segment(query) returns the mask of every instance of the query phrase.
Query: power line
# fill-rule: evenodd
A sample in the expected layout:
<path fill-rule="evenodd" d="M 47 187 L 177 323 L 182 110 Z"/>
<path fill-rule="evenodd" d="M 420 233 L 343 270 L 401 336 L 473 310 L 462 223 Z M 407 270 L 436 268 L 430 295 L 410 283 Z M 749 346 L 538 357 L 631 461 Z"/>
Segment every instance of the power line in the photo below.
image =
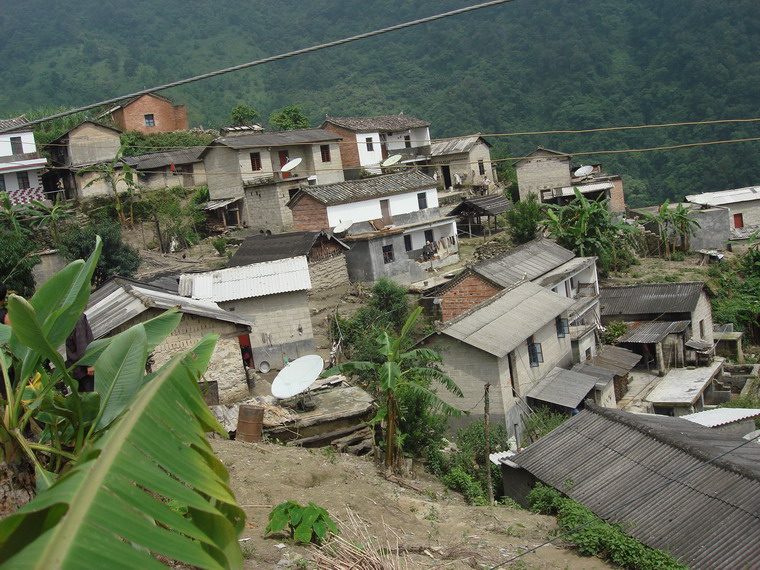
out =
<path fill-rule="evenodd" d="M 387 27 L 341 39 L 261 59 L 199 75 L 124 95 L 31 121 L 21 125 L 23 127 L 66 116 L 98 107 L 113 104 L 131 98 L 183 85 L 251 67 L 346 44 L 352 42 L 442 19 L 514 1 L 515 0 L 493 0 Z M 0 129 L 0 134 L 18 129 L 19 125 L 4 129 Z"/>

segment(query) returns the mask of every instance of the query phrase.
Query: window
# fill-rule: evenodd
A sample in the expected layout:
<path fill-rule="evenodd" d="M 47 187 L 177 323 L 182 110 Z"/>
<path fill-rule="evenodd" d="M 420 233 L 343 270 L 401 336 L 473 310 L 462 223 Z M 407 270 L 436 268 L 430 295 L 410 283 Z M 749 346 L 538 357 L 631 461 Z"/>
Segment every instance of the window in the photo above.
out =
<path fill-rule="evenodd" d="M 479 173 L 481 176 L 485 174 L 485 170 L 484 161 L 482 160 L 478 160 L 478 165 Z"/>
<path fill-rule="evenodd" d="M 5 192 L 6 190 L 5 179 L 3 174 L 0 174 L 0 192 Z"/>
<path fill-rule="evenodd" d="M 11 149 L 12 155 L 23 154 L 23 148 L 22 139 L 19 135 L 15 137 L 10 137 Z"/>
<path fill-rule="evenodd" d="M 366 149 L 368 152 L 372 152 L 374 148 L 373 145 L 373 141 L 372 137 L 367 137 L 365 140 L 366 145 Z"/>
<path fill-rule="evenodd" d="M 556 324 L 557 334 L 558 338 L 564 338 L 569 332 L 569 324 L 568 319 L 560 317 L 556 317 Z"/>
<path fill-rule="evenodd" d="M 541 343 L 535 343 L 532 336 L 527 340 L 527 344 L 530 366 L 531 367 L 538 367 L 540 363 L 543 363 L 543 357 Z"/>
<path fill-rule="evenodd" d="M 258 171 L 262 170 L 261 156 L 259 152 L 250 153 L 251 167 L 253 171 Z"/>
<path fill-rule="evenodd" d="M 413 249 L 412 244 L 412 239 L 411 235 L 406 234 L 408 235 L 404 235 L 404 239 L 405 251 L 410 251 Z"/>
<path fill-rule="evenodd" d="M 699 324 L 700 338 L 705 340 L 705 321 L 700 319 Z"/>
<path fill-rule="evenodd" d="M 154 115 L 152 114 L 145 114 L 144 117 L 145 122 L 145 126 L 150 127 L 151 127 L 155 126 L 155 122 Z"/>
<path fill-rule="evenodd" d="M 423 192 L 417 194 L 418 204 L 420 210 L 423 210 L 427 208 L 427 199 L 426 194 L 427 193 Z"/>
<path fill-rule="evenodd" d="M 393 263 L 395 260 L 394 256 L 393 245 L 387 245 L 382 247 L 383 259 L 385 264 Z"/>
<path fill-rule="evenodd" d="M 330 147 L 329 145 L 321 145 L 320 147 L 321 155 L 321 159 L 323 163 L 327 163 L 331 162 Z"/>
<path fill-rule="evenodd" d="M 21 189 L 26 189 L 30 187 L 29 178 L 27 172 L 17 172 L 18 188 Z"/>
<path fill-rule="evenodd" d="M 433 230 L 429 229 L 424 231 L 424 235 L 426 243 L 428 242 L 432 243 L 435 241 L 434 236 Z"/>
<path fill-rule="evenodd" d="M 410 135 L 405 135 L 404 138 L 405 144 L 405 148 L 411 148 L 411 139 Z"/>

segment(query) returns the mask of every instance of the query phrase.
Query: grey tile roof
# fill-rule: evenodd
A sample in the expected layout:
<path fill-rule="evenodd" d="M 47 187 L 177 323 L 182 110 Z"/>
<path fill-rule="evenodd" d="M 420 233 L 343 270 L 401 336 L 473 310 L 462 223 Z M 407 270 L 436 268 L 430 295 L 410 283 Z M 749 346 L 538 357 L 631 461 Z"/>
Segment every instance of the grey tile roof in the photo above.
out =
<path fill-rule="evenodd" d="M 635 323 L 629 330 L 617 339 L 617 343 L 629 343 L 642 344 L 659 343 L 670 334 L 679 333 L 686 331 L 691 321 L 653 321 L 651 322 Z"/>
<path fill-rule="evenodd" d="M 4 119 L 0 118 L 0 129 L 10 129 L 24 125 L 27 121 L 26 117 L 23 115 L 17 117 Z M 33 130 L 30 126 L 27 130 Z"/>
<path fill-rule="evenodd" d="M 322 236 L 346 249 L 349 247 L 326 231 L 302 231 L 280 234 L 252 236 L 246 238 L 234 254 L 227 265 L 227 267 L 243 266 L 263 262 L 308 255 L 318 238 Z"/>
<path fill-rule="evenodd" d="M 324 123 L 332 123 L 340 127 L 359 132 L 374 131 L 381 131 L 390 132 L 401 131 L 414 128 L 428 127 L 429 123 L 425 121 L 403 114 L 371 117 L 326 117 Z"/>
<path fill-rule="evenodd" d="M 511 200 L 502 194 L 496 194 L 477 197 L 467 199 L 461 202 L 449 212 L 448 216 L 466 215 L 470 213 L 481 215 L 494 216 L 505 212 L 513 207 Z"/>
<path fill-rule="evenodd" d="M 474 146 L 480 140 L 488 146 L 492 146 L 490 143 L 478 134 L 469 136 L 453 138 L 439 141 L 435 141 L 431 143 L 431 156 L 443 156 L 455 154 L 468 153 Z"/>
<path fill-rule="evenodd" d="M 491 298 L 448 322 L 439 332 L 500 358 L 512 351 L 538 330 L 568 309 L 574 303 L 571 299 L 560 296 L 533 283 L 526 282 L 500 292 Z"/>
<path fill-rule="evenodd" d="M 525 278 L 532 280 L 558 267 L 575 256 L 572 252 L 547 239 L 537 239 L 517 247 L 499 256 L 478 263 L 471 268 L 475 273 L 502 287 L 507 287 Z"/>
<path fill-rule="evenodd" d="M 384 175 L 358 180 L 354 180 L 331 184 L 302 187 L 300 191 L 288 204 L 293 204 L 300 199 L 301 194 L 308 195 L 324 205 L 334 205 L 354 202 L 417 190 L 433 188 L 437 185 L 434 179 L 417 170 L 411 170 L 398 173 Z"/>
<path fill-rule="evenodd" d="M 527 396 L 536 400 L 572 409 L 578 407 L 599 381 L 596 377 L 583 373 L 555 367 L 528 392 Z"/>
<path fill-rule="evenodd" d="M 693 311 L 705 286 L 703 282 L 685 282 L 681 283 L 665 283 L 643 284 L 614 287 L 606 287 L 601 289 L 601 315 L 606 316 L 646 314 L 679 313 L 687 313 Z"/>
<path fill-rule="evenodd" d="M 245 134 L 217 138 L 211 145 L 221 145 L 236 148 L 278 147 L 322 143 L 342 140 L 339 136 L 319 128 L 311 128 L 277 132 L 266 132 Z"/>
<path fill-rule="evenodd" d="M 652 547 L 668 551 L 694 569 L 735 568 L 756 567 L 760 554 L 760 447 L 755 441 L 749 441 L 678 418 L 645 414 L 635 414 L 603 408 L 588 402 L 586 409 L 511 459 L 546 484 L 556 487 L 606 520 L 623 523 L 626 532 Z"/>
<path fill-rule="evenodd" d="M 189 147 L 174 150 L 158 152 L 135 156 L 124 157 L 122 161 L 138 170 L 148 170 L 167 167 L 173 164 L 178 165 L 199 162 L 201 153 L 205 150 L 205 147 Z"/>

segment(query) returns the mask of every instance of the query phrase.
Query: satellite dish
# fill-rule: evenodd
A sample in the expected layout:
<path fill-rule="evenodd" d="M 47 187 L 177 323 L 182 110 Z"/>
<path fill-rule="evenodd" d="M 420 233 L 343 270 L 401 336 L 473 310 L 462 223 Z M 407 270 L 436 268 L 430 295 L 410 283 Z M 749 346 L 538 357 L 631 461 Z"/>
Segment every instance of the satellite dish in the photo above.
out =
<path fill-rule="evenodd" d="M 590 165 L 586 165 L 579 168 L 575 171 L 574 176 L 576 177 L 580 177 L 585 176 L 592 173 L 594 167 Z"/>
<path fill-rule="evenodd" d="M 317 355 L 308 355 L 299 358 L 291 362 L 282 370 L 278 374 L 274 380 L 271 387 L 272 395 L 279 399 L 289 398 L 298 394 L 306 390 L 319 375 L 322 371 L 324 363 L 322 358 Z"/>
<path fill-rule="evenodd" d="M 334 227 L 333 232 L 333 233 L 337 234 L 341 234 L 346 232 L 352 226 L 353 222 L 354 221 L 348 220 L 346 221 L 341 222 Z"/>
<path fill-rule="evenodd" d="M 381 163 L 382 166 L 385 167 L 391 166 L 397 163 L 402 159 L 401 155 L 391 155 Z"/>
<path fill-rule="evenodd" d="M 292 170 L 298 166 L 302 161 L 302 158 L 298 157 L 300 158 L 295 158 L 289 161 L 284 165 L 281 168 L 281 172 L 288 172 Z"/>

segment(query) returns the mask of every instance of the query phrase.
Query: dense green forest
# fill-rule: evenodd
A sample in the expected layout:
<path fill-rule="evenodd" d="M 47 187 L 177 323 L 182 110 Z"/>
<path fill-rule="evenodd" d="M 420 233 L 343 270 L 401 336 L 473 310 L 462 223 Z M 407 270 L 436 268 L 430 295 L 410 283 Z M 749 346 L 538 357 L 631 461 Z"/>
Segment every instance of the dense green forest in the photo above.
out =
<path fill-rule="evenodd" d="M 516 0 L 509 3 L 326 50 L 221 76 L 163 92 L 188 108 L 191 125 L 223 126 L 233 106 L 245 102 L 265 117 L 289 104 L 297 104 L 317 126 L 327 113 L 334 116 L 406 113 L 429 121 L 434 138 L 476 132 L 495 134 L 758 117 L 760 6 L 756 0 Z M 432 0 L 367 2 L 363 0 L 251 0 L 246 2 L 181 0 L 117 2 L 110 0 L 63 1 L 31 0 L 6 4 L 0 16 L 4 37 L 0 50 L 3 69 L 0 117 L 41 108 L 82 105 L 187 77 L 469 5 L 470 0 Z M 602 162 L 606 171 L 625 175 L 628 203 L 636 205 L 680 198 L 685 194 L 758 184 L 760 143 L 756 141 L 669 150 L 612 154 L 582 154 L 756 137 L 760 136 L 759 122 L 745 122 L 581 134 L 492 136 L 498 156 L 523 156 L 538 145 L 579 155 L 577 162 Z"/>

